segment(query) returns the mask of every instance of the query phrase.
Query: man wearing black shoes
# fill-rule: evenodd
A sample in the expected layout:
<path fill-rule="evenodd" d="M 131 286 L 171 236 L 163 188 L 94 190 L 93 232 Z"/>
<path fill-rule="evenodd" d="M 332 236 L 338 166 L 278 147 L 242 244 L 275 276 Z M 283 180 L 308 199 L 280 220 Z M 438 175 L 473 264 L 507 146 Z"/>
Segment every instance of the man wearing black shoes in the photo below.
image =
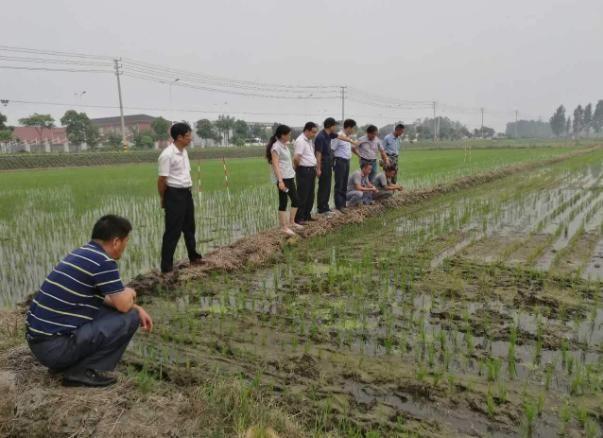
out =
<path fill-rule="evenodd" d="M 355 141 L 351 139 L 344 133 L 337 133 L 338 122 L 333 118 L 329 117 L 323 122 L 323 128 L 316 136 L 314 140 L 315 151 L 317 160 L 318 192 L 317 190 L 317 210 L 319 214 L 325 214 L 330 215 L 332 211 L 329 206 L 331 192 L 333 163 L 331 143 L 336 139 L 357 145 Z"/>
<path fill-rule="evenodd" d="M 318 163 L 315 155 L 314 140 L 318 131 L 317 125 L 313 122 L 307 122 L 304 127 L 303 132 L 295 139 L 293 165 L 295 169 L 297 188 L 299 200 L 299 207 L 295 217 L 295 222 L 300 225 L 304 225 L 309 221 L 313 220 L 311 213 L 314 202 L 315 180 L 316 180 Z"/>
<path fill-rule="evenodd" d="M 145 331 L 151 331 L 153 323 L 151 318 L 143 308 L 135 304 L 136 293 L 133 289 L 123 286 L 116 263 L 126 248 L 131 225 L 127 219 L 112 215 L 107 215 L 98 220 L 93 229 L 91 241 L 74 250 L 55 266 L 33 298 L 26 320 L 26 337 L 33 355 L 52 372 L 63 374 L 63 385 L 100 387 L 114 384 L 117 379 L 103 373 L 113 371 L 138 327 L 142 326 Z"/>
<path fill-rule="evenodd" d="M 350 167 L 350 161 L 352 154 L 352 148 L 351 143 L 344 140 L 334 139 L 331 144 L 334 161 L 333 170 L 334 168 L 334 197 L 336 209 L 341 212 L 345 211 L 347 196 L 347 189 Z M 343 124 L 343 132 L 346 136 L 351 137 L 356 127 L 356 122 L 352 119 L 346 119 Z"/>
<path fill-rule="evenodd" d="M 192 142 L 192 129 L 187 123 L 175 123 L 171 128 L 170 132 L 173 142 L 163 150 L 159 157 L 159 167 L 158 190 L 161 201 L 161 206 L 165 212 L 165 229 L 162 242 L 161 257 L 161 273 L 167 273 L 173 270 L 173 256 L 182 233 L 191 265 L 202 264 L 202 257 L 196 250 L 194 204 L 192 196 L 192 181 L 190 173 L 190 164 L 186 148 Z"/>

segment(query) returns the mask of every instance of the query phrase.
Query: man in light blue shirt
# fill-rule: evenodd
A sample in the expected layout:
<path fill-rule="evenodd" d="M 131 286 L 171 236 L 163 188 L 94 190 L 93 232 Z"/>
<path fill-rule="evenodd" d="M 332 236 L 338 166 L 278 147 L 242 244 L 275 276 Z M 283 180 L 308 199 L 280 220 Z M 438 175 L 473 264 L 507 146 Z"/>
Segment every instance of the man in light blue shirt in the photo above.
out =
<path fill-rule="evenodd" d="M 343 213 L 346 206 L 347 189 L 350 166 L 350 161 L 352 154 L 352 146 L 350 142 L 338 138 L 331 141 L 331 147 L 334 159 L 333 163 L 334 175 L 334 196 L 336 209 Z M 348 138 L 352 135 L 356 127 L 356 122 L 352 119 L 346 119 L 343 124 L 343 132 Z"/>
<path fill-rule="evenodd" d="M 405 128 L 403 124 L 397 124 L 393 132 L 385 136 L 383 140 L 383 146 L 386 154 L 389 159 L 391 165 L 395 167 L 395 174 L 392 179 L 392 183 L 396 185 L 397 179 L 398 165 L 398 161 L 400 149 L 400 144 L 402 136 L 404 133 Z"/>

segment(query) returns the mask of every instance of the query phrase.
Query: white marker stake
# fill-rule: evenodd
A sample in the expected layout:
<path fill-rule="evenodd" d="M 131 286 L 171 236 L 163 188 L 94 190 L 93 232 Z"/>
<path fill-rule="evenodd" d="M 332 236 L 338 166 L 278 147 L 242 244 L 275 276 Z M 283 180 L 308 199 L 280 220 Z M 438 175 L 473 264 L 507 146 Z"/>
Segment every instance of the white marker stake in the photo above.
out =
<path fill-rule="evenodd" d="M 230 192 L 229 190 L 228 175 L 226 163 L 224 155 L 222 158 L 224 171 L 225 185 L 229 203 L 231 200 Z"/>

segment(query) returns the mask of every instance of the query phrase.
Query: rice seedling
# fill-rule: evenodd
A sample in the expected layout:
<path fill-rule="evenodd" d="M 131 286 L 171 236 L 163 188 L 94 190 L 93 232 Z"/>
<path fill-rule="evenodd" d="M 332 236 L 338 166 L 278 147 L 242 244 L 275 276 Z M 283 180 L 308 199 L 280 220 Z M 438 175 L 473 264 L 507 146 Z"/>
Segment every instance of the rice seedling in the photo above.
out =
<path fill-rule="evenodd" d="M 499 358 L 491 357 L 486 360 L 487 372 L 487 380 L 490 382 L 497 382 L 499 378 L 501 367 L 502 369 L 502 362 Z"/>
<path fill-rule="evenodd" d="M 516 352 L 517 332 L 518 328 L 516 324 L 513 324 L 511 328 L 510 337 L 508 343 L 507 366 L 509 377 L 512 379 L 517 376 L 516 361 Z"/>

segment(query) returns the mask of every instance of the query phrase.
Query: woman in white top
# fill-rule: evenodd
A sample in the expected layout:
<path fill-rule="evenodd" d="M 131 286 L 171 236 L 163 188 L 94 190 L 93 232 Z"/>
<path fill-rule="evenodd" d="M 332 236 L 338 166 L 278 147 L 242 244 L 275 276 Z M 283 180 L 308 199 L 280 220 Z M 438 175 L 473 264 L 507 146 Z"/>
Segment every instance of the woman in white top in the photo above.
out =
<path fill-rule="evenodd" d="M 295 236 L 294 231 L 289 227 L 291 226 L 296 229 L 304 229 L 301 225 L 296 224 L 294 220 L 298 207 L 299 202 L 295 182 L 295 172 L 293 168 L 290 150 L 287 145 L 290 139 L 291 128 L 285 125 L 279 125 L 274 134 L 270 139 L 266 147 L 266 157 L 268 162 L 272 167 L 272 176 L 273 182 L 277 184 L 279 197 L 279 221 L 283 232 L 290 236 Z M 289 214 L 287 211 L 287 197 L 291 202 L 291 208 Z"/>

